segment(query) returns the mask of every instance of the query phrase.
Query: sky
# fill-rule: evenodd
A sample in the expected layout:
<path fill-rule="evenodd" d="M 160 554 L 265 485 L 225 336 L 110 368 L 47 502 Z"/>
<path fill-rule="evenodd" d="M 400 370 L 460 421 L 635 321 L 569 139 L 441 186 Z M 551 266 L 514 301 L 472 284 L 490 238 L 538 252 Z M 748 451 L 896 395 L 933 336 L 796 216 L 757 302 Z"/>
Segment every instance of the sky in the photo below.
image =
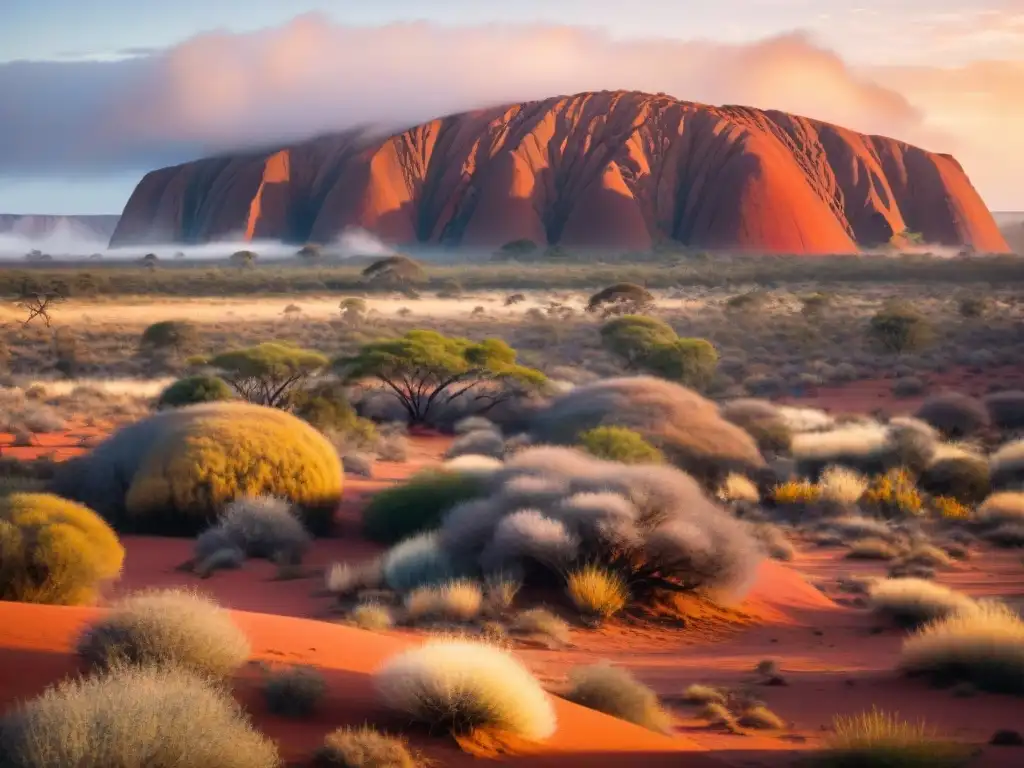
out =
<path fill-rule="evenodd" d="M 666 93 L 687 100 L 782 109 L 955 154 L 993 210 L 1024 209 L 1024 0 L 629 0 L 518 0 L 509 4 L 484 0 L 179 0 L 169 5 L 126 0 L 0 0 L 0 213 L 119 213 L 144 172 L 217 152 L 265 146 L 359 125 L 394 131 L 432 117 L 468 109 L 587 90 L 632 89 Z"/>

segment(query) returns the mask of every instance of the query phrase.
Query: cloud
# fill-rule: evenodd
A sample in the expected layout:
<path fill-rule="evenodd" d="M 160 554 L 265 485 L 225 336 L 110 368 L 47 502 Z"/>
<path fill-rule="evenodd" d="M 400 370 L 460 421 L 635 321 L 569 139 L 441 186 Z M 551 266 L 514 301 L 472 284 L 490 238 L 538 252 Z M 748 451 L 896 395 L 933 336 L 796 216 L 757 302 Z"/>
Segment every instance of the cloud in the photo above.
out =
<path fill-rule="evenodd" d="M 509 26 L 443 27 L 422 22 L 369 28 L 336 25 L 320 15 L 308 15 L 283 26 L 247 34 L 209 33 L 164 50 L 110 61 L 14 62 L 0 66 L 0 173 L 27 175 L 140 171 L 218 151 L 277 143 L 358 125 L 395 129 L 450 112 L 586 90 L 633 89 L 667 93 L 689 100 L 782 109 L 962 155 L 973 137 L 958 132 L 955 121 L 933 120 L 929 110 L 957 97 L 922 85 L 924 75 L 901 70 L 902 87 L 890 82 L 887 72 L 851 68 L 841 57 L 797 33 L 737 46 L 704 41 L 614 39 L 595 29 L 555 26 Z M 965 72 L 955 88 L 974 88 L 976 73 Z M 1018 100 L 1024 89 L 1011 77 Z M 997 104 L 979 106 L 1001 115 Z"/>

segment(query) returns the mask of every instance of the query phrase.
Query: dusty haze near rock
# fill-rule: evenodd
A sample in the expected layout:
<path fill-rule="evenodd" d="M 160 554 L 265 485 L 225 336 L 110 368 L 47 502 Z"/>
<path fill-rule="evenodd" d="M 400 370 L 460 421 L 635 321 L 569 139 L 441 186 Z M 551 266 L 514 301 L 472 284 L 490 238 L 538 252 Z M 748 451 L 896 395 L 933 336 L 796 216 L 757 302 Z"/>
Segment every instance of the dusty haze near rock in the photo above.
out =
<path fill-rule="evenodd" d="M 250 238 L 329 242 L 349 227 L 361 227 L 388 242 L 494 246 L 521 238 L 570 246 L 646 249 L 667 239 L 702 248 L 806 254 L 846 253 L 886 243 L 904 231 L 920 232 L 929 243 L 1003 253 L 1008 247 L 988 210 L 956 160 L 902 143 L 783 113 L 740 107 L 714 107 L 634 92 L 598 92 L 474 111 L 434 120 L 382 140 L 357 132 L 344 133 L 261 152 L 212 158 L 152 172 L 142 180 L 128 203 L 110 245 L 169 241 L 200 242 L 243 234 Z"/>

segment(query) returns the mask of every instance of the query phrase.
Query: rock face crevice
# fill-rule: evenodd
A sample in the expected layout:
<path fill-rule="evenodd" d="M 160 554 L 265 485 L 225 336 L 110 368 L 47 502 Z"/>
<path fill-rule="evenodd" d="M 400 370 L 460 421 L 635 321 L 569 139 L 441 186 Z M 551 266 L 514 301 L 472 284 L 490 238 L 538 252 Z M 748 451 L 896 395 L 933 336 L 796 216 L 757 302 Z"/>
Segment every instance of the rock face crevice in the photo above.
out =
<path fill-rule="evenodd" d="M 992 252 L 1008 252 L 1007 242 L 963 170 L 952 157 L 786 113 L 733 106 L 715 107 L 637 92 L 595 92 L 469 112 L 434 120 L 385 138 L 368 138 L 364 132 L 350 131 L 270 150 L 201 160 L 151 172 L 137 186 L 112 237 L 111 246 L 164 242 L 193 243 L 232 237 L 280 239 L 296 243 L 329 242 L 350 227 L 360 227 L 393 244 L 427 243 L 494 247 L 522 237 L 539 243 L 643 250 L 667 239 L 702 248 L 773 253 L 840 254 L 886 243 L 906 231 L 920 233 L 927 243 Z"/>

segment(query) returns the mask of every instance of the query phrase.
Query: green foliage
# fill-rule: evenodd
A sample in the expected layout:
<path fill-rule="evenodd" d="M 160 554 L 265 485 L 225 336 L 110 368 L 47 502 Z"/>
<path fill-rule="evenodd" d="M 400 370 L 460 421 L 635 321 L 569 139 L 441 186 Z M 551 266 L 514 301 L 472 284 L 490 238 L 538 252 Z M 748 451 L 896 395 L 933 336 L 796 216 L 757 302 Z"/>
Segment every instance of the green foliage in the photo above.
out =
<path fill-rule="evenodd" d="M 284 403 L 293 388 L 328 365 L 328 359 L 317 351 L 303 349 L 283 343 L 266 342 L 253 347 L 218 354 L 209 361 L 210 365 L 220 371 L 222 377 L 245 399 L 255 404 L 277 407 Z"/>
<path fill-rule="evenodd" d="M 665 462 L 665 458 L 661 451 L 654 447 L 639 433 L 629 428 L 614 426 L 600 426 L 581 433 L 579 437 L 581 446 L 588 452 L 598 458 L 628 464 L 660 464 Z"/>
<path fill-rule="evenodd" d="M 406 411 L 410 422 L 416 424 L 426 421 L 433 407 L 450 403 L 457 398 L 468 397 L 478 404 L 481 413 L 510 398 L 541 386 L 547 379 L 539 371 L 517 364 L 515 350 L 502 340 L 493 338 L 475 342 L 462 338 L 445 336 L 434 331 L 416 330 L 401 337 L 371 342 L 363 346 L 355 356 L 339 359 L 335 364 L 344 374 L 347 381 L 355 383 L 368 379 L 376 379 L 384 383 L 395 395 Z"/>
<path fill-rule="evenodd" d="M 688 387 L 699 391 L 705 389 L 713 378 L 718 362 L 718 355 L 713 345 L 706 340 L 691 338 L 679 338 L 670 343 L 656 345 L 645 360 L 644 365 L 647 371 L 666 379 L 680 383 Z"/>
<path fill-rule="evenodd" d="M 378 437 L 374 423 L 358 416 L 348 400 L 344 385 L 337 381 L 325 381 L 314 386 L 293 391 L 288 400 L 288 406 L 292 413 L 323 432 L 343 433 L 361 444 L 372 444 Z"/>
<path fill-rule="evenodd" d="M 162 412 L 124 427 L 86 455 L 60 464 L 51 486 L 57 493 L 90 505 L 119 528 L 165 535 L 194 535 L 215 521 L 226 504 L 240 497 L 266 495 L 284 499 L 298 506 L 303 523 L 313 534 L 330 531 L 344 479 L 341 464 L 333 445 L 320 433 L 301 420 L 283 411 L 239 402 L 225 402 L 192 406 Z"/>
<path fill-rule="evenodd" d="M 668 324 L 658 319 L 637 315 L 626 315 L 609 320 L 601 329 L 602 342 L 607 349 L 624 360 L 628 367 L 648 372 L 663 378 L 678 382 L 695 389 L 702 389 L 709 384 L 717 367 L 718 357 L 716 350 L 709 342 L 699 339 L 680 338 Z"/>
<path fill-rule="evenodd" d="M 899 354 L 922 349 L 930 343 L 933 337 L 933 332 L 930 322 L 917 310 L 908 304 L 895 302 L 881 309 L 871 318 L 868 331 L 870 338 L 887 352 Z"/>
<path fill-rule="evenodd" d="M 640 369 L 654 347 L 664 344 L 670 344 L 678 338 L 677 334 L 667 323 L 658 319 L 640 315 L 624 315 L 610 320 L 603 325 L 600 332 L 604 347 L 625 361 L 628 367 Z"/>
<path fill-rule="evenodd" d="M 224 380 L 218 377 L 206 374 L 198 374 L 177 380 L 166 388 L 160 395 L 158 399 L 158 408 L 176 408 L 201 403 L 218 402 L 231 400 L 235 398 L 234 392 Z"/>
<path fill-rule="evenodd" d="M 386 543 L 395 543 L 417 533 L 436 528 L 444 514 L 459 503 L 478 497 L 483 492 L 484 484 L 480 478 L 461 473 L 431 470 L 417 474 L 401 485 L 392 486 L 374 495 L 363 511 L 363 531 L 371 540 Z"/>
<path fill-rule="evenodd" d="M 195 325 L 186 321 L 170 320 L 155 323 L 147 327 L 143 333 L 140 342 L 140 346 L 145 352 L 171 351 L 177 354 L 184 354 L 197 345 L 199 340 L 199 332 Z"/>
<path fill-rule="evenodd" d="M 95 512 L 76 503 L 45 493 L 13 493 L 0 496 L 0 600 L 65 605 L 92 604 L 102 582 L 116 578 L 120 572 L 125 553 L 115 533 Z"/>

